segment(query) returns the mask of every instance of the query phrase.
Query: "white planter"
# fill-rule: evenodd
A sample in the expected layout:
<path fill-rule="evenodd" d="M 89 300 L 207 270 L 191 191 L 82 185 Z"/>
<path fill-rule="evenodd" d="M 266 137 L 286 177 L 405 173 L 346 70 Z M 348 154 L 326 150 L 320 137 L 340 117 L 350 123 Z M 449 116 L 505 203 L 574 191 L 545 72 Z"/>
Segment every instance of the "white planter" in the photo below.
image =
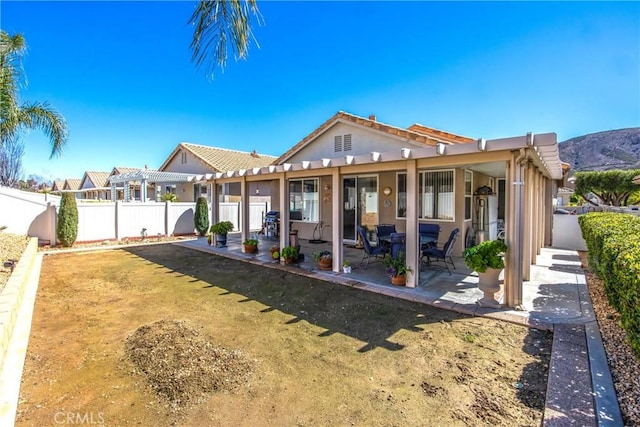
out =
<path fill-rule="evenodd" d="M 350 266 L 343 266 L 343 272 L 346 273 L 351 273 L 351 271 L 352 267 Z"/>
<path fill-rule="evenodd" d="M 494 294 L 500 290 L 499 277 L 502 270 L 500 269 L 495 269 L 489 268 L 483 273 L 478 273 L 479 277 L 479 289 L 483 292 L 484 296 L 476 301 L 481 307 L 500 308 L 500 303 L 495 299 Z"/>

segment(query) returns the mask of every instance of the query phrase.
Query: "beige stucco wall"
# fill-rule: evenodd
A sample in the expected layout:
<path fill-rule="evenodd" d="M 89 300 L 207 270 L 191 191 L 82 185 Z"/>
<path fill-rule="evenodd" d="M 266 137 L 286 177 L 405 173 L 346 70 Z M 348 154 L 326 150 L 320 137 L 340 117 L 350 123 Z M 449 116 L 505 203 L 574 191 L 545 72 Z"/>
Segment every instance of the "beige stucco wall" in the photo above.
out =
<path fill-rule="evenodd" d="M 199 174 L 214 173 L 215 171 L 189 152 L 185 150 L 180 149 L 167 165 L 161 171 L 172 172 Z M 186 163 L 182 164 L 182 156 L 181 154 L 184 150 L 187 154 Z"/>
<path fill-rule="evenodd" d="M 347 155 L 353 155 L 353 156 L 370 153 L 371 151 L 383 152 L 393 151 L 395 149 L 399 150 L 404 147 L 424 147 L 424 145 L 405 141 L 390 135 L 386 135 L 372 130 L 364 129 L 344 123 L 338 123 L 327 130 L 308 145 L 302 149 L 291 158 L 286 161 L 290 163 L 300 162 L 306 160 L 316 160 L 324 158 L 330 158 L 343 157 Z M 334 137 L 338 135 L 344 135 L 351 134 L 352 138 L 352 149 L 348 151 L 335 152 L 334 148 Z"/>

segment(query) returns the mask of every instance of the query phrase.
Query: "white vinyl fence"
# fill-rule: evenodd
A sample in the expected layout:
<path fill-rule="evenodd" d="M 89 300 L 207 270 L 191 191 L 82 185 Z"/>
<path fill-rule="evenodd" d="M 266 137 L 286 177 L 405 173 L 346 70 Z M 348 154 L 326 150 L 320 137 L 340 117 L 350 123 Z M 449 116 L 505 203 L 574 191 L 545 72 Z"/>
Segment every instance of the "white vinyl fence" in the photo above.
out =
<path fill-rule="evenodd" d="M 108 240 L 116 240 L 140 237 L 144 228 L 147 236 L 168 235 L 188 235 L 194 233 L 194 217 L 195 203 L 150 202 L 146 203 L 126 202 L 98 202 L 77 200 L 78 208 L 78 242 Z M 6 232 L 17 234 L 27 234 L 52 244 L 56 243 L 56 228 L 57 212 L 60 197 L 27 192 L 0 187 L 0 226 L 6 226 Z M 219 221 L 232 221 L 235 230 L 241 230 L 240 209 L 240 202 L 219 203 Z M 262 218 L 270 207 L 268 203 L 252 203 L 249 210 L 250 218 L 249 231 L 259 231 L 262 227 Z"/>

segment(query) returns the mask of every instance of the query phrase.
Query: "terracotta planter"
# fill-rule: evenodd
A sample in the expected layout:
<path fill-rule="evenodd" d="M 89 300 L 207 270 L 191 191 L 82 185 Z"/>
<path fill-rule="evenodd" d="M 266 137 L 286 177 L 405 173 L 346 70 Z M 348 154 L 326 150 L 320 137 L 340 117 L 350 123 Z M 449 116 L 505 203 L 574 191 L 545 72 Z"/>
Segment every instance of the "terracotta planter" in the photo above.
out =
<path fill-rule="evenodd" d="M 392 276 L 391 279 L 391 283 L 396 286 L 405 286 L 406 282 L 406 276 L 404 275 L 399 275 L 397 276 Z"/>
<path fill-rule="evenodd" d="M 285 264 L 291 264 L 295 262 L 296 260 L 296 258 L 284 258 Z"/>
<path fill-rule="evenodd" d="M 258 246 L 256 245 L 244 245 L 243 243 L 244 248 L 244 252 L 247 253 L 252 254 L 257 253 L 258 249 Z"/>
<path fill-rule="evenodd" d="M 332 268 L 332 259 L 319 259 L 318 262 L 318 268 L 321 270 L 331 270 Z"/>

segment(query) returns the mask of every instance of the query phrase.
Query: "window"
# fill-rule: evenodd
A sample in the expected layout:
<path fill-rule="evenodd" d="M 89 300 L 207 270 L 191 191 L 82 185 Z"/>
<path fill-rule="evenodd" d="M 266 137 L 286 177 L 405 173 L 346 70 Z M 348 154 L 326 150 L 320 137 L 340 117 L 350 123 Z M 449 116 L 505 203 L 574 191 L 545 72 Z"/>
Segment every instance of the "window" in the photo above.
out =
<path fill-rule="evenodd" d="M 406 201 L 406 182 L 407 178 L 406 173 L 397 173 L 397 182 L 396 189 L 397 187 L 396 196 L 396 202 L 397 210 L 396 214 L 397 218 L 406 218 L 406 208 L 407 210 Z"/>
<path fill-rule="evenodd" d="M 465 184 L 464 188 L 465 194 L 465 215 L 464 220 L 472 220 L 472 194 L 473 182 L 472 184 L 473 176 L 473 172 L 465 170 Z"/>
<path fill-rule="evenodd" d="M 419 205 L 419 219 L 425 219 L 450 220 L 455 220 L 455 199 L 454 170 L 448 170 L 446 171 L 424 171 L 419 173 L 418 203 Z"/>
<path fill-rule="evenodd" d="M 290 215 L 292 220 L 297 220 L 305 222 L 317 222 L 319 219 L 319 180 L 316 178 L 311 179 L 289 180 L 289 193 Z"/>

